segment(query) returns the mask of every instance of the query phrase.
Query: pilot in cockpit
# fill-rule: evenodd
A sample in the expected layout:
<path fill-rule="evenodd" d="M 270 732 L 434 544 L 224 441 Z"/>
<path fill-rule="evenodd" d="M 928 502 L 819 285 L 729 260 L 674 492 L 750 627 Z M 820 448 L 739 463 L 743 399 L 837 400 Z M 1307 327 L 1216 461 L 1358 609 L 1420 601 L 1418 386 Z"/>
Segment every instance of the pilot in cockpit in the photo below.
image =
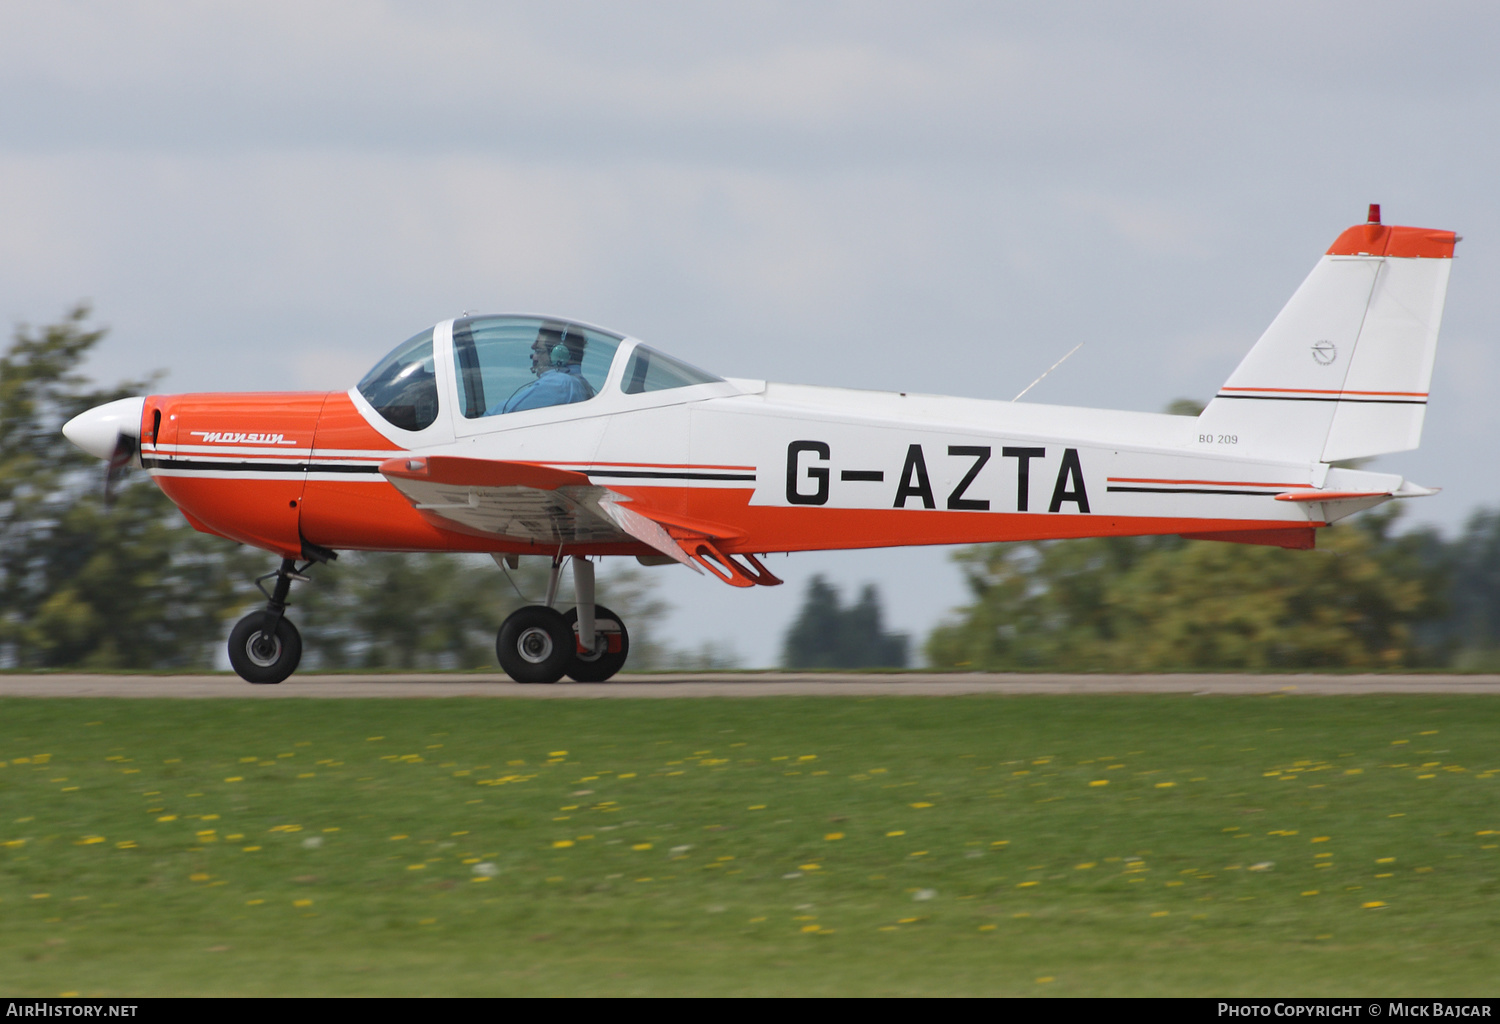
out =
<path fill-rule="evenodd" d="M 539 329 L 537 337 L 531 348 L 531 371 L 537 379 L 519 388 L 499 407 L 490 409 L 487 415 L 535 409 L 584 401 L 594 396 L 594 390 L 582 375 L 582 363 L 586 341 L 582 332 L 575 329 L 571 331 L 545 326 Z"/>

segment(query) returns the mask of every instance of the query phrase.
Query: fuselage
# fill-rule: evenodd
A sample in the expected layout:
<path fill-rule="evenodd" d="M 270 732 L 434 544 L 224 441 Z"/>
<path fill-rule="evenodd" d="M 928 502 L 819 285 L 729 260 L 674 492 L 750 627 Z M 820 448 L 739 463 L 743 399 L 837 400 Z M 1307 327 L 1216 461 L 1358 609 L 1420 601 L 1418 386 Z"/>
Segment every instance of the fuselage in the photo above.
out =
<path fill-rule="evenodd" d="M 433 328 L 430 367 L 437 407 L 402 427 L 373 407 L 357 387 L 346 392 L 169 395 L 147 397 L 142 410 L 140 458 L 157 483 L 197 528 L 294 558 L 313 546 L 328 549 L 555 553 L 530 539 L 433 520 L 393 487 L 379 470 L 392 457 L 444 455 L 535 464 L 573 471 L 626 497 L 637 512 L 712 536 L 726 553 L 749 553 L 1139 534 L 1212 534 L 1291 547 L 1310 547 L 1312 530 L 1331 519 L 1320 502 L 1275 500 L 1291 490 L 1331 487 L 1389 489 L 1398 478 L 1241 454 L 1233 434 L 1205 438 L 1190 417 L 718 379 L 631 393 L 622 381 L 638 341 L 624 337 L 587 401 L 497 414 L 465 413 L 464 378 L 451 321 Z M 570 545 L 571 554 L 655 554 L 642 543 Z"/>

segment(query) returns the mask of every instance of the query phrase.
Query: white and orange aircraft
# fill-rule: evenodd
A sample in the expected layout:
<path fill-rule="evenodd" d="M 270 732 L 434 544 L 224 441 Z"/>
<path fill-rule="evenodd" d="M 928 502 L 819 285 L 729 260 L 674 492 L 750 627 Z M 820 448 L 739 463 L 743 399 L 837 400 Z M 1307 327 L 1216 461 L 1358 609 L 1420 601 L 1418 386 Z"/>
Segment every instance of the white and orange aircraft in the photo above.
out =
<path fill-rule="evenodd" d="M 521 554 L 547 557 L 552 568 L 546 601 L 514 612 L 499 628 L 496 653 L 504 670 L 519 682 L 603 681 L 623 666 L 630 647 L 625 623 L 594 600 L 595 559 L 618 554 L 652 565 L 678 562 L 739 588 L 781 583 L 756 557 L 767 552 L 1158 534 L 1304 549 L 1313 547 L 1316 529 L 1389 499 L 1435 493 L 1394 475 L 1335 467 L 1334 462 L 1415 448 L 1419 441 L 1456 235 L 1451 232 L 1383 225 L 1374 205 L 1367 222 L 1344 231 L 1201 414 L 1193 417 L 770 383 L 716 376 L 604 328 L 546 315 L 466 315 L 440 323 L 401 343 L 348 392 L 155 395 L 125 399 L 84 412 L 63 427 L 68 439 L 112 464 L 143 466 L 195 528 L 280 555 L 267 605 L 243 618 L 229 635 L 230 664 L 249 683 L 279 683 L 297 668 L 302 640 L 285 613 L 290 584 L 341 550 L 486 552 L 510 567 Z M 565 614 L 554 607 L 560 571 L 571 558 L 577 606 Z"/>

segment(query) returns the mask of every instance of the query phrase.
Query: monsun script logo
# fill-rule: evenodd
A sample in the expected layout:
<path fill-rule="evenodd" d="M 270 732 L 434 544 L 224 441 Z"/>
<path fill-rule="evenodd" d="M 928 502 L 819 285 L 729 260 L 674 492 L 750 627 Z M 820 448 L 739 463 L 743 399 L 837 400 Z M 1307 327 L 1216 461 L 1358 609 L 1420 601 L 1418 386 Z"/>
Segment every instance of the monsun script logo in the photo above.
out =
<path fill-rule="evenodd" d="M 1314 358 L 1320 365 L 1326 366 L 1332 364 L 1337 358 L 1337 348 L 1331 341 L 1321 340 L 1311 345 L 1311 351 Z"/>
<path fill-rule="evenodd" d="M 205 444 L 273 445 L 297 445 L 296 440 L 286 440 L 282 433 L 257 433 L 206 431 L 190 431 L 193 436 L 200 437 Z"/>

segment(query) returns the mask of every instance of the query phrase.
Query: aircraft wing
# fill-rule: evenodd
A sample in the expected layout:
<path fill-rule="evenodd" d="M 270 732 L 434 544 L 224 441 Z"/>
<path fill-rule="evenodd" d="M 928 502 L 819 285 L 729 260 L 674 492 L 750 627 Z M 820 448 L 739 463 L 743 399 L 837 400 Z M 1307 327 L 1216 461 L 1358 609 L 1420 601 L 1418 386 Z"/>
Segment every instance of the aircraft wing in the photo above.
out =
<path fill-rule="evenodd" d="M 592 482 L 583 474 L 534 464 L 458 457 L 435 456 L 391 459 L 380 465 L 381 472 L 424 516 L 446 521 L 437 525 L 459 525 L 471 531 L 501 535 L 546 546 L 588 543 L 643 543 L 699 572 L 703 571 L 662 524 L 621 504 L 631 499 Z"/>

